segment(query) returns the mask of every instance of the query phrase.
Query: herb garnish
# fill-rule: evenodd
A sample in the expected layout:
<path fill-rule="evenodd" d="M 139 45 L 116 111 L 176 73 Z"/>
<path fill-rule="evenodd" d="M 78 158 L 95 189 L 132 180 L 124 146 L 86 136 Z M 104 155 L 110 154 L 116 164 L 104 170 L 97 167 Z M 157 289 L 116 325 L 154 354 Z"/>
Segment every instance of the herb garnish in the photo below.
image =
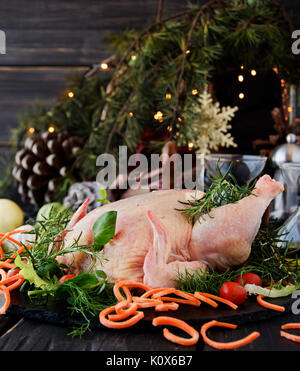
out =
<path fill-rule="evenodd" d="M 80 336 L 90 328 L 91 317 L 97 314 L 106 307 L 115 304 L 116 299 L 113 293 L 113 284 L 109 283 L 105 272 L 101 270 L 95 270 L 91 273 L 96 262 L 103 261 L 104 257 L 101 251 L 104 245 L 114 237 L 117 212 L 111 211 L 104 214 L 96 221 L 93 227 L 94 237 L 94 245 L 79 245 L 80 236 L 70 244 L 66 245 L 64 235 L 68 232 L 66 229 L 71 217 L 70 209 L 58 212 L 52 208 L 47 218 L 43 217 L 37 221 L 32 231 L 27 233 L 34 234 L 35 239 L 30 248 L 25 245 L 26 251 L 15 259 L 15 264 L 20 268 L 25 280 L 23 286 L 20 290 L 27 293 L 29 299 L 33 302 L 39 304 L 44 304 L 48 302 L 66 302 L 71 313 L 81 314 L 85 323 L 80 322 L 70 334 Z M 62 283 L 57 282 L 69 267 L 63 264 L 59 264 L 56 257 L 75 252 L 81 252 L 91 258 L 91 264 L 87 272 L 78 275 Z M 6 256 L 11 257 L 11 253 Z"/>
<path fill-rule="evenodd" d="M 256 181 L 253 182 L 244 186 L 240 186 L 235 178 L 230 172 L 233 164 L 232 162 L 224 175 L 220 169 L 219 164 L 217 164 L 217 172 L 214 176 L 207 178 L 210 180 L 211 184 L 206 193 L 199 199 L 195 198 L 186 202 L 179 201 L 180 203 L 189 206 L 183 209 L 175 209 L 185 214 L 190 222 L 193 223 L 199 216 L 199 221 L 204 220 L 206 215 L 210 216 L 210 211 L 214 208 L 230 203 L 234 203 L 247 196 L 251 195 L 255 185 Z"/>

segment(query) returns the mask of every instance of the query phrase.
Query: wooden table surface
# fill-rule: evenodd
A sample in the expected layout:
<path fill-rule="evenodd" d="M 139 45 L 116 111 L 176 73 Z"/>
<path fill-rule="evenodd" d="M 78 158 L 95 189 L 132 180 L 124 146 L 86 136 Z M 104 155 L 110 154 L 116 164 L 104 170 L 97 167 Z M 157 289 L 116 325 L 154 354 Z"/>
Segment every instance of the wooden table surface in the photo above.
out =
<path fill-rule="evenodd" d="M 87 333 L 81 338 L 73 338 L 68 334 L 71 329 L 61 326 L 20 317 L 13 315 L 5 314 L 0 317 L 0 351 L 120 351 L 151 351 L 156 352 L 166 351 L 170 352 L 191 351 L 213 351 L 216 350 L 207 345 L 200 339 L 196 346 L 185 347 L 174 344 L 166 340 L 162 334 L 162 327 L 158 328 L 153 328 L 153 331 L 134 330 L 133 328 L 120 330 L 102 329 L 93 330 Z M 280 336 L 280 328 L 282 324 L 289 322 L 300 322 L 300 315 L 295 315 L 290 312 L 277 315 L 266 320 L 239 325 L 236 330 L 219 328 L 211 329 L 209 333 L 210 337 L 218 341 L 232 341 L 243 337 L 254 331 L 259 331 L 261 336 L 248 345 L 237 349 L 235 351 L 300 351 L 300 343 L 295 343 Z M 286 330 L 292 333 L 297 333 L 297 330 Z"/>

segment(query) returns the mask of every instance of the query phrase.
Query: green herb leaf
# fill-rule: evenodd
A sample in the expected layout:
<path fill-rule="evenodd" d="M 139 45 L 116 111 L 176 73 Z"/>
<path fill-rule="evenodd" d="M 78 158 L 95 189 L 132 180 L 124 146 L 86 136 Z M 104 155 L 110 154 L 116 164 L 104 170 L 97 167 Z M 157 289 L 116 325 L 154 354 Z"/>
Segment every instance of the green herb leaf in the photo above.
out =
<path fill-rule="evenodd" d="M 24 279 L 35 285 L 35 287 L 49 290 L 53 289 L 55 285 L 40 278 L 38 274 L 36 273 L 33 265 L 31 261 L 29 260 L 28 259 L 27 263 L 23 263 L 20 256 L 18 255 L 14 261 L 17 267 L 21 269 L 20 274 L 23 275 Z"/>
<path fill-rule="evenodd" d="M 103 204 L 107 204 L 111 202 L 107 199 L 107 191 L 105 189 L 101 189 L 99 190 L 101 197 L 102 198 L 95 201 L 99 202 Z"/>
<path fill-rule="evenodd" d="M 71 286 L 69 285 L 74 285 L 83 289 L 89 289 L 93 288 L 99 284 L 99 282 L 95 275 L 87 273 L 83 273 L 70 279 L 66 281 L 59 286 L 59 290 L 64 289 L 64 287 Z"/>
<path fill-rule="evenodd" d="M 94 241 L 95 247 L 99 249 L 101 248 L 113 238 L 115 234 L 115 228 L 116 224 L 117 212 L 115 211 L 109 211 L 99 217 L 93 226 L 92 230 L 94 234 Z"/>

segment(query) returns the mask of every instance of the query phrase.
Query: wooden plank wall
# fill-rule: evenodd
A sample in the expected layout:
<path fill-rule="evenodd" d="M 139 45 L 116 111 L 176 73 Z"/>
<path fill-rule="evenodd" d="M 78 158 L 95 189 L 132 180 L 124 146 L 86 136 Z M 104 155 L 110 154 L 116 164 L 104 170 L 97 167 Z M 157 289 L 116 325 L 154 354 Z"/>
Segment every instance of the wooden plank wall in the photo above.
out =
<path fill-rule="evenodd" d="M 36 102 L 47 103 L 54 99 L 65 86 L 65 77 L 72 69 L 86 69 L 91 65 L 99 62 L 113 54 L 104 38 L 109 32 L 119 33 L 128 28 L 141 28 L 153 20 L 156 16 L 157 0 L 112 0 L 108 1 L 90 0 L 1 0 L 0 11 L 0 29 L 6 32 L 6 55 L 0 55 L 0 141 L 4 141 L 9 139 L 11 128 L 17 125 L 18 114 Z M 164 2 L 166 14 L 176 12 L 184 7 L 187 2 L 180 0 L 169 0 Z"/>
<path fill-rule="evenodd" d="M 155 19 L 157 8 L 158 0 L 39 0 L 1 0 L 0 9 L 0 29 L 6 32 L 6 54 L 0 56 L 0 141 L 4 141 L 9 139 L 11 129 L 17 125 L 17 118 L 19 113 L 36 102 L 47 103 L 54 99 L 65 86 L 65 75 L 73 69 L 85 69 L 111 55 L 108 43 L 104 41 L 104 37 L 110 32 L 119 33 L 128 28 L 141 28 Z M 171 14 L 182 10 L 188 2 L 187 0 L 164 0 L 165 14 Z M 281 0 L 299 26 L 300 4 L 299 0 Z"/>

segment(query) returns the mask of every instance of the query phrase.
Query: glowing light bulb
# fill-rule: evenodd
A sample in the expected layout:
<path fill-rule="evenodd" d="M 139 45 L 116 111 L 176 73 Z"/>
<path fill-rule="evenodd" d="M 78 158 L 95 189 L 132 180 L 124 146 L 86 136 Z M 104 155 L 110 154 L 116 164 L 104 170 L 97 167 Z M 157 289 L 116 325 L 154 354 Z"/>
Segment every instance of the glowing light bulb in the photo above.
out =
<path fill-rule="evenodd" d="M 133 117 L 133 112 L 129 112 L 129 116 L 132 117 Z"/>
<path fill-rule="evenodd" d="M 155 115 L 154 114 L 154 119 L 157 120 L 161 121 L 163 117 L 163 113 L 161 111 L 157 111 Z"/>
<path fill-rule="evenodd" d="M 190 50 L 186 50 L 185 54 L 186 52 L 186 56 L 187 55 L 191 53 L 191 51 Z"/>
<path fill-rule="evenodd" d="M 74 92 L 70 91 L 68 93 L 68 97 L 71 98 L 75 97 L 74 96 Z"/>
<path fill-rule="evenodd" d="M 193 89 L 192 92 L 193 95 L 197 95 L 198 94 L 198 90 L 197 89 Z"/>
<path fill-rule="evenodd" d="M 49 134 L 50 133 L 54 133 L 55 129 L 53 126 L 50 126 L 48 129 Z"/>
<path fill-rule="evenodd" d="M 257 73 L 256 70 L 252 69 L 254 70 L 251 70 L 251 74 L 252 76 L 256 76 Z"/>
<path fill-rule="evenodd" d="M 287 112 L 292 112 L 292 107 L 290 105 L 287 110 L 289 111 Z"/>
<path fill-rule="evenodd" d="M 238 77 L 238 81 L 241 82 L 245 81 L 244 80 L 244 76 L 243 75 L 239 75 Z"/>
<path fill-rule="evenodd" d="M 242 65 L 241 64 L 240 69 L 244 69 L 244 65 Z"/>
<path fill-rule="evenodd" d="M 172 95 L 169 93 L 168 92 L 165 96 L 166 99 L 171 99 Z"/>
<path fill-rule="evenodd" d="M 35 130 L 35 128 L 34 127 L 30 127 L 29 129 L 28 127 L 28 134 L 34 134 Z"/>
<path fill-rule="evenodd" d="M 107 70 L 108 68 L 108 64 L 106 63 L 101 63 L 100 67 L 101 67 L 102 70 Z"/>
<path fill-rule="evenodd" d="M 136 58 L 136 55 L 131 55 L 131 60 L 134 60 L 132 61 L 136 60 L 137 56 Z"/>
<path fill-rule="evenodd" d="M 191 142 L 188 143 L 188 148 L 191 150 L 194 146 L 195 145 Z"/>
<path fill-rule="evenodd" d="M 240 98 L 238 99 L 244 99 L 245 96 L 244 93 L 239 93 L 238 97 Z"/>

